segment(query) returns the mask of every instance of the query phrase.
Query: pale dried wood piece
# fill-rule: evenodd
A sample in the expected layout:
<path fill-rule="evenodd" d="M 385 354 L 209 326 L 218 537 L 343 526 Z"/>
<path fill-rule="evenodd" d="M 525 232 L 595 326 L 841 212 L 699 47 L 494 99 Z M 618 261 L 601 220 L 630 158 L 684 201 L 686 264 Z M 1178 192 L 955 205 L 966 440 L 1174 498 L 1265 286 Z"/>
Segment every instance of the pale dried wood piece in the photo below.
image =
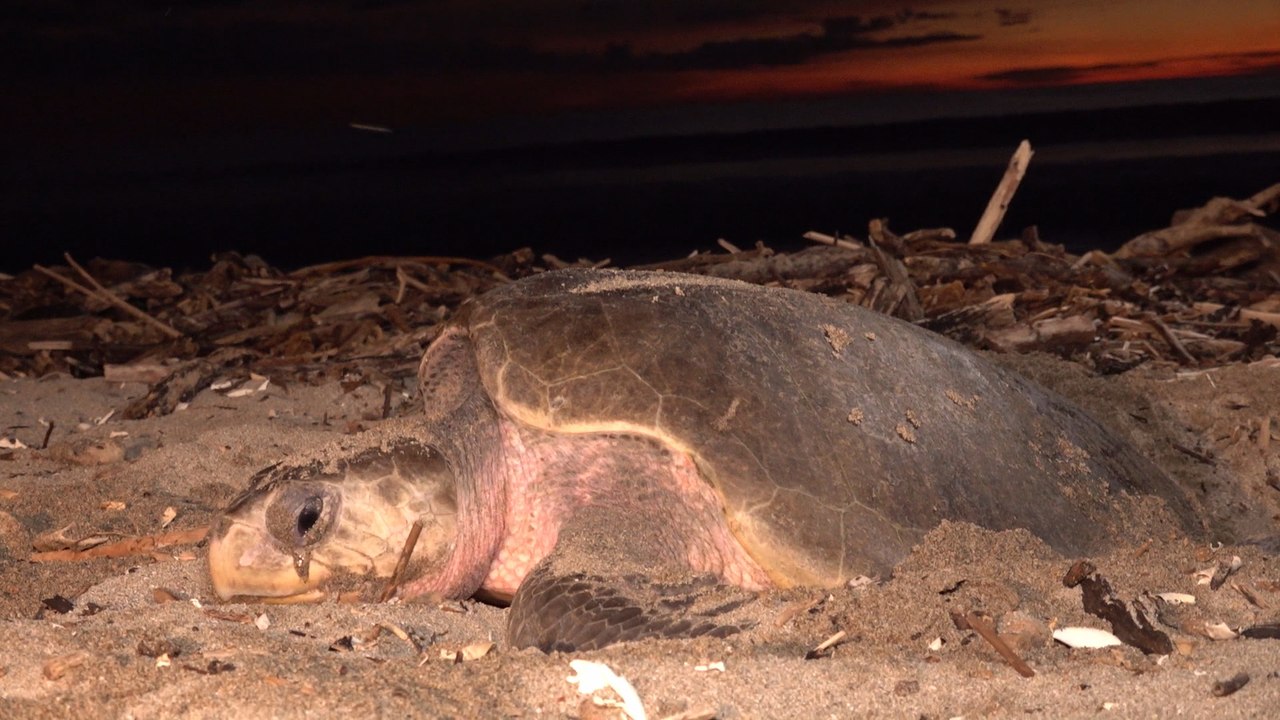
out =
<path fill-rule="evenodd" d="M 952 228 L 938 228 L 920 229 L 906 233 L 901 237 L 904 243 L 911 245 L 918 242 L 933 241 L 947 241 L 956 239 L 956 233 Z"/>
<path fill-rule="evenodd" d="M 75 346 L 75 342 L 68 340 L 47 340 L 43 341 L 31 341 L 27 343 L 27 348 L 34 351 L 66 351 L 73 350 Z"/>
<path fill-rule="evenodd" d="M 994 348 L 1006 352 L 1026 352 L 1036 350 L 1063 353 L 1083 349 L 1095 340 L 1097 333 L 1095 323 L 1091 318 L 1081 315 L 1045 319 L 1032 323 L 1020 323 L 1011 327 L 988 330 L 983 336 Z"/>
<path fill-rule="evenodd" d="M 983 302 L 954 309 L 924 322 L 923 326 L 934 331 L 964 342 L 975 342 L 991 330 L 1009 327 L 1017 321 L 1013 308 L 1017 297 L 1016 293 L 1006 293 L 989 298 Z"/>
<path fill-rule="evenodd" d="M 970 246 L 990 243 L 1006 212 L 1013 196 L 1025 173 L 1033 153 L 1029 140 L 1023 140 L 1014 153 L 1003 177 L 992 196 L 969 241 Z"/>
<path fill-rule="evenodd" d="M 733 244 L 725 238 L 718 238 L 717 243 L 721 248 L 732 254 L 739 254 L 743 252 L 742 249 Z"/>
<path fill-rule="evenodd" d="M 1258 311 L 1247 308 L 1238 308 L 1238 317 L 1243 320 L 1256 320 L 1280 328 L 1280 313 Z M 1198 311 L 1206 315 L 1221 311 L 1225 306 L 1217 303 L 1207 302 L 1196 302 L 1191 305 Z"/>
<path fill-rule="evenodd" d="M 1276 183 L 1250 197 L 1247 202 L 1255 208 L 1269 214 L 1280 210 L 1280 183 Z"/>
<path fill-rule="evenodd" d="M 31 562 L 77 561 L 98 558 L 121 557 L 136 555 L 148 555 L 157 548 L 178 545 L 199 543 L 208 534 L 209 526 L 146 536 L 124 538 L 120 540 L 93 546 L 85 550 L 69 549 L 35 552 L 28 557 Z"/>
<path fill-rule="evenodd" d="M 91 289 L 62 276 L 50 269 L 39 265 L 32 266 L 35 270 L 89 297 L 107 302 L 119 308 L 158 329 L 166 335 L 174 339 L 183 337 L 182 333 L 165 323 L 151 316 L 122 299 L 103 286 L 86 271 L 68 254 L 64 254 L 64 258 L 79 274 L 95 287 Z"/>
<path fill-rule="evenodd" d="M 840 238 L 815 231 L 807 231 L 802 237 L 807 240 L 822 244 L 854 250 L 860 250 L 865 249 L 863 245 L 849 238 Z"/>
<path fill-rule="evenodd" d="M 1251 223 L 1243 225 L 1212 225 L 1189 222 L 1142 234 L 1129 241 L 1114 253 L 1116 258 L 1162 257 L 1214 240 L 1253 237 L 1257 235 L 1257 227 Z"/>
<path fill-rule="evenodd" d="M 1143 233 L 1123 245 L 1114 255 L 1119 258 L 1162 257 L 1209 241 L 1233 238 L 1257 238 L 1263 247 L 1269 246 L 1264 230 L 1250 221 L 1266 216 L 1280 205 L 1280 184 L 1275 184 L 1244 200 L 1221 197 L 1212 198 L 1201 207 L 1176 213 L 1170 227 Z"/>
<path fill-rule="evenodd" d="M 397 293 L 394 302 L 397 305 L 402 303 L 405 295 L 406 287 L 411 287 L 420 291 L 429 296 L 434 292 L 429 286 L 405 272 L 403 265 L 396 265 L 396 274 L 398 285 Z"/>
<path fill-rule="evenodd" d="M 1152 334 L 1153 328 L 1147 324 L 1140 321 L 1128 317 L 1118 316 L 1113 316 L 1107 320 L 1107 325 L 1108 329 L 1115 329 L 1123 331 L 1129 331 L 1144 336 L 1148 336 Z"/>
<path fill-rule="evenodd" d="M 1155 328 L 1166 342 L 1183 360 L 1189 364 L 1197 364 L 1196 358 L 1190 354 L 1186 348 L 1165 323 L 1153 314 L 1147 314 L 1145 320 Z"/>

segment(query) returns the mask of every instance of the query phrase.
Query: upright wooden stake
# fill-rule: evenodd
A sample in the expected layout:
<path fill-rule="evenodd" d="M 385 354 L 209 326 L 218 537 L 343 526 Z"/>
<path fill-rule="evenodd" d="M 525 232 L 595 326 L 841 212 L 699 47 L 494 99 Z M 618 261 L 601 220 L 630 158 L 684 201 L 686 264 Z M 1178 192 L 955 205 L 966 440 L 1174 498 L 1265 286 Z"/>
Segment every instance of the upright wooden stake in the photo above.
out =
<path fill-rule="evenodd" d="M 989 243 L 1002 220 L 1012 198 L 1025 173 L 1033 152 L 1028 140 L 1023 140 L 1014 153 L 1003 177 L 993 194 L 971 237 L 969 244 L 973 245 Z"/>

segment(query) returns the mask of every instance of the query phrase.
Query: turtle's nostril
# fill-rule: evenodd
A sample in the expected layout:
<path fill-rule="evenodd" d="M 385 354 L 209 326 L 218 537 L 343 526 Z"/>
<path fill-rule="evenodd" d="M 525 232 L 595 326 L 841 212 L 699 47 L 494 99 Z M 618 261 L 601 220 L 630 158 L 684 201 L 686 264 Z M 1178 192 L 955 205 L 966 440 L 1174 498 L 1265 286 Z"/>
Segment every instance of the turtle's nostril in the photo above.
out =
<path fill-rule="evenodd" d="M 324 499 L 320 496 L 311 496 L 306 499 L 303 504 L 298 513 L 296 523 L 297 532 L 300 537 L 305 537 L 307 534 L 315 525 L 320 518 L 324 505 Z"/>

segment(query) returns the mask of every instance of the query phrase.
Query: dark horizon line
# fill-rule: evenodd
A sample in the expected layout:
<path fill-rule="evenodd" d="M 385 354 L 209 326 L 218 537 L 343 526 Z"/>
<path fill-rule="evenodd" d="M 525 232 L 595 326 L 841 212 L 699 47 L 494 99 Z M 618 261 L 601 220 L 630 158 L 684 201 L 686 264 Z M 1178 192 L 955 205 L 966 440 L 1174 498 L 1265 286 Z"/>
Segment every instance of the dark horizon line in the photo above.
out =
<path fill-rule="evenodd" d="M 304 174 L 376 169 L 392 173 L 425 171 L 518 172 L 619 167 L 638 169 L 662 165 L 749 161 L 783 157 L 847 156 L 870 150 L 891 154 L 914 152 L 1014 146 L 1025 137 L 1038 147 L 1080 142 L 1099 142 L 1182 137 L 1274 134 L 1279 130 L 1271 119 L 1280 116 L 1280 97 L 1165 103 L 1095 109 L 1039 111 L 990 116 L 958 116 L 908 121 L 731 131 L 641 135 L 624 138 L 580 141 L 543 141 L 498 148 L 450 150 L 412 150 L 402 154 L 381 153 L 328 159 L 316 156 L 207 168 L 182 167 L 157 171 L 108 169 L 78 175 L 81 181 L 96 182 L 104 178 L 212 178 L 223 176 L 297 174 L 305 164 Z M 371 145 L 395 138 L 381 134 L 365 139 Z"/>
<path fill-rule="evenodd" d="M 686 162 L 711 162 L 731 154 L 733 159 L 761 159 L 741 152 L 750 149 L 762 150 L 780 145 L 787 148 L 787 157 L 803 157 L 807 148 L 815 152 L 854 152 L 871 149 L 892 153 L 939 149 L 966 149 L 988 147 L 993 139 L 1002 143 L 1014 128 L 1041 145 L 1211 135 L 1248 135 L 1280 132 L 1273 119 L 1280 115 L 1280 94 L 1275 97 L 1173 102 L 1092 109 L 1049 110 L 980 116 L 955 115 L 927 119 L 748 130 L 681 133 L 657 133 L 587 141 L 561 140 L 533 142 L 504 147 L 422 153 L 416 157 L 465 160 L 525 158 L 531 160 L 562 159 L 566 150 L 587 157 L 601 158 L 601 164 L 612 164 L 632 154 L 637 161 L 653 157 L 654 151 L 666 151 L 661 157 L 679 156 Z M 886 147 L 887 142 L 909 139 L 911 144 Z M 1108 123 L 1107 132 L 1098 132 L 1099 121 Z"/>

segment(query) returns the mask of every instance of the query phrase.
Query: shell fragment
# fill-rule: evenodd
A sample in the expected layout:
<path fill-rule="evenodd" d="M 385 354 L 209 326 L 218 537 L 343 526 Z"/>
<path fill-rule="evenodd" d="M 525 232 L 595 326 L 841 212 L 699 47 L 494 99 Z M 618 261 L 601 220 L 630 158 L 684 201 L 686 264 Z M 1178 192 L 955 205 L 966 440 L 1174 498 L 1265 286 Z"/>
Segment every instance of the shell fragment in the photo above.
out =
<path fill-rule="evenodd" d="M 1102 648 L 1121 645 L 1121 640 L 1109 631 L 1087 627 L 1062 627 L 1053 632 L 1053 639 L 1072 648 Z"/>
<path fill-rule="evenodd" d="M 577 685 L 580 694 L 591 694 L 606 688 L 612 689 L 621 700 L 621 710 L 632 720 L 646 720 L 646 714 L 638 694 L 630 683 L 624 678 L 618 675 L 610 668 L 602 663 L 586 660 L 576 659 L 569 662 L 576 674 L 567 678 L 569 682 Z"/>

